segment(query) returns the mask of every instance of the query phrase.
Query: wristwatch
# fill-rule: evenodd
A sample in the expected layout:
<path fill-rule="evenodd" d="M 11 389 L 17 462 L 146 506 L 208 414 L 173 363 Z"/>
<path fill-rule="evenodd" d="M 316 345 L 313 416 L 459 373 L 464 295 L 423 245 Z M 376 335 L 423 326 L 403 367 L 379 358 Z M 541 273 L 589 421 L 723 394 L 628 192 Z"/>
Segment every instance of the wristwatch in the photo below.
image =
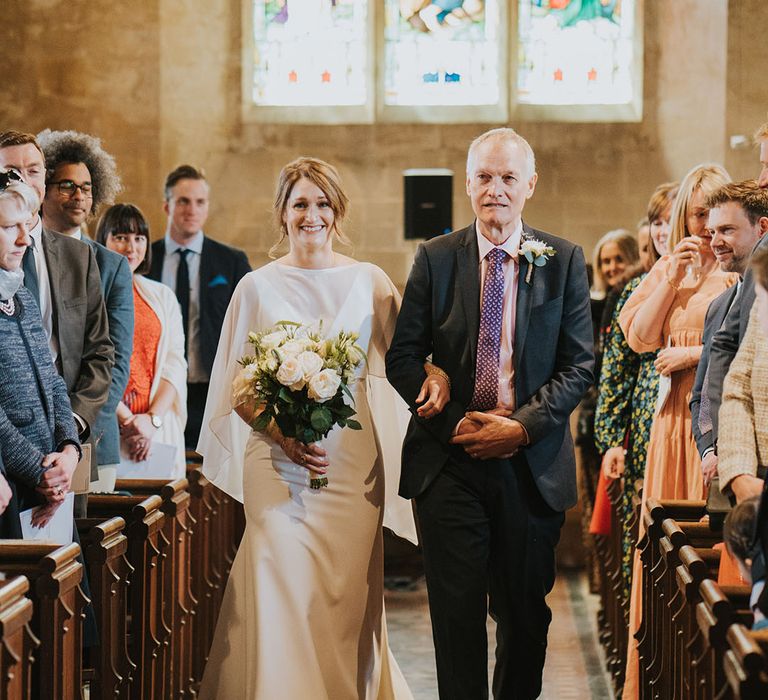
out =
<path fill-rule="evenodd" d="M 154 428 L 159 429 L 163 426 L 163 418 L 157 414 L 149 413 L 150 418 L 152 424 Z"/>

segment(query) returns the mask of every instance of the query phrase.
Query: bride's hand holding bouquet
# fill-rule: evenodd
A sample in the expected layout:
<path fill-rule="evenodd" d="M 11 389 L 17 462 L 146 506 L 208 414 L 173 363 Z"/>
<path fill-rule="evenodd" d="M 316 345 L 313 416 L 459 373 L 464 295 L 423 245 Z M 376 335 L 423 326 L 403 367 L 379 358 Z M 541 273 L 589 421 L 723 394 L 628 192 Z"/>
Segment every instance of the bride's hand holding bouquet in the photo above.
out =
<path fill-rule="evenodd" d="M 321 326 L 314 328 L 289 321 L 281 321 L 273 327 L 260 332 L 251 332 L 248 337 L 255 354 L 245 356 L 238 361 L 242 368 L 234 381 L 234 405 L 254 430 L 267 434 L 278 443 L 290 459 L 317 475 L 310 479 L 310 488 L 317 489 L 328 485 L 326 452 L 315 443 L 326 436 L 336 425 L 361 430 L 361 424 L 353 418 L 355 412 L 353 399 L 349 387 L 355 380 L 356 369 L 365 361 L 365 353 L 356 342 L 359 334 L 343 331 L 331 337 L 324 337 Z"/>

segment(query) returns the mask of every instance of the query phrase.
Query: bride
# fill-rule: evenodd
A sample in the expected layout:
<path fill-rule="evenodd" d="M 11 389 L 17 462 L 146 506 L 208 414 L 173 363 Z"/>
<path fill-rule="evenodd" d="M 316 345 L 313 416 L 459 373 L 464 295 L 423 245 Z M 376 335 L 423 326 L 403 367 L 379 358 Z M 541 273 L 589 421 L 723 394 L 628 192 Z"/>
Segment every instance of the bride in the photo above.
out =
<path fill-rule="evenodd" d="M 333 250 L 334 239 L 345 241 L 339 228 L 349 203 L 333 166 L 315 158 L 300 158 L 286 165 L 280 175 L 274 209 L 282 240 L 288 239 L 289 253 L 246 276 L 237 287 L 226 316 L 211 379 L 211 389 L 198 450 L 204 457 L 203 472 L 218 486 L 245 504 L 246 528 L 229 579 L 199 697 L 204 698 L 263 700 L 409 700 L 413 697 L 388 647 L 383 604 L 383 524 L 415 543 L 416 536 L 410 503 L 397 496 L 401 439 L 407 423 L 407 411 L 384 379 L 384 355 L 391 339 L 400 302 L 399 294 L 385 273 L 370 263 L 360 263 Z M 266 329 L 283 319 L 308 324 L 322 320 L 325 332 L 356 331 L 369 359 L 351 388 L 361 431 L 334 429 L 320 445 L 307 446 L 283 436 L 273 423 L 265 435 L 250 430 L 256 407 L 243 404 L 232 406 L 232 384 L 239 368 L 237 360 L 248 352 L 247 332 Z M 430 397 L 423 410 L 439 410 L 444 402 L 437 383 L 428 377 L 422 395 Z M 318 491 L 309 489 L 309 476 L 327 474 L 330 486 Z"/>

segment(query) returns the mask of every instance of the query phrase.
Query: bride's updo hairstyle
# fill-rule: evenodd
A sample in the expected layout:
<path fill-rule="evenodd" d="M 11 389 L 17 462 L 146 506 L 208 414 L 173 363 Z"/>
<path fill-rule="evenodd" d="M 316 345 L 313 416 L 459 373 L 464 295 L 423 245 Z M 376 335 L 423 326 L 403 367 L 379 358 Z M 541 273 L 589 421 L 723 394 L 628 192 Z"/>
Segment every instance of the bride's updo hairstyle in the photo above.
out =
<path fill-rule="evenodd" d="M 284 221 L 284 217 L 293 188 L 300 179 L 305 178 L 318 187 L 326 197 L 334 214 L 333 232 L 336 239 L 341 243 L 351 246 L 351 242 L 340 229 L 340 225 L 346 215 L 349 203 L 348 197 L 342 189 L 340 177 L 335 167 L 320 159 L 309 157 L 300 157 L 283 167 L 279 176 L 273 208 L 275 219 L 279 232 L 279 240 L 269 249 L 269 256 L 274 259 L 279 248 L 287 238 L 287 231 Z"/>

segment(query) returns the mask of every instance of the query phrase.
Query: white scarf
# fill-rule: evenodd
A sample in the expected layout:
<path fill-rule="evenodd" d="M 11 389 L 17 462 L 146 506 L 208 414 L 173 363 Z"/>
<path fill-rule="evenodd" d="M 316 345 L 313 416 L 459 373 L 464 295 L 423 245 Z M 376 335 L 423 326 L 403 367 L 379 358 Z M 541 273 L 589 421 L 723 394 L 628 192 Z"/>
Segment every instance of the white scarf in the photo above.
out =
<path fill-rule="evenodd" d="M 24 275 L 23 269 L 19 268 L 15 270 L 8 270 L 0 268 L 0 300 L 8 300 L 13 297 L 23 283 Z"/>

